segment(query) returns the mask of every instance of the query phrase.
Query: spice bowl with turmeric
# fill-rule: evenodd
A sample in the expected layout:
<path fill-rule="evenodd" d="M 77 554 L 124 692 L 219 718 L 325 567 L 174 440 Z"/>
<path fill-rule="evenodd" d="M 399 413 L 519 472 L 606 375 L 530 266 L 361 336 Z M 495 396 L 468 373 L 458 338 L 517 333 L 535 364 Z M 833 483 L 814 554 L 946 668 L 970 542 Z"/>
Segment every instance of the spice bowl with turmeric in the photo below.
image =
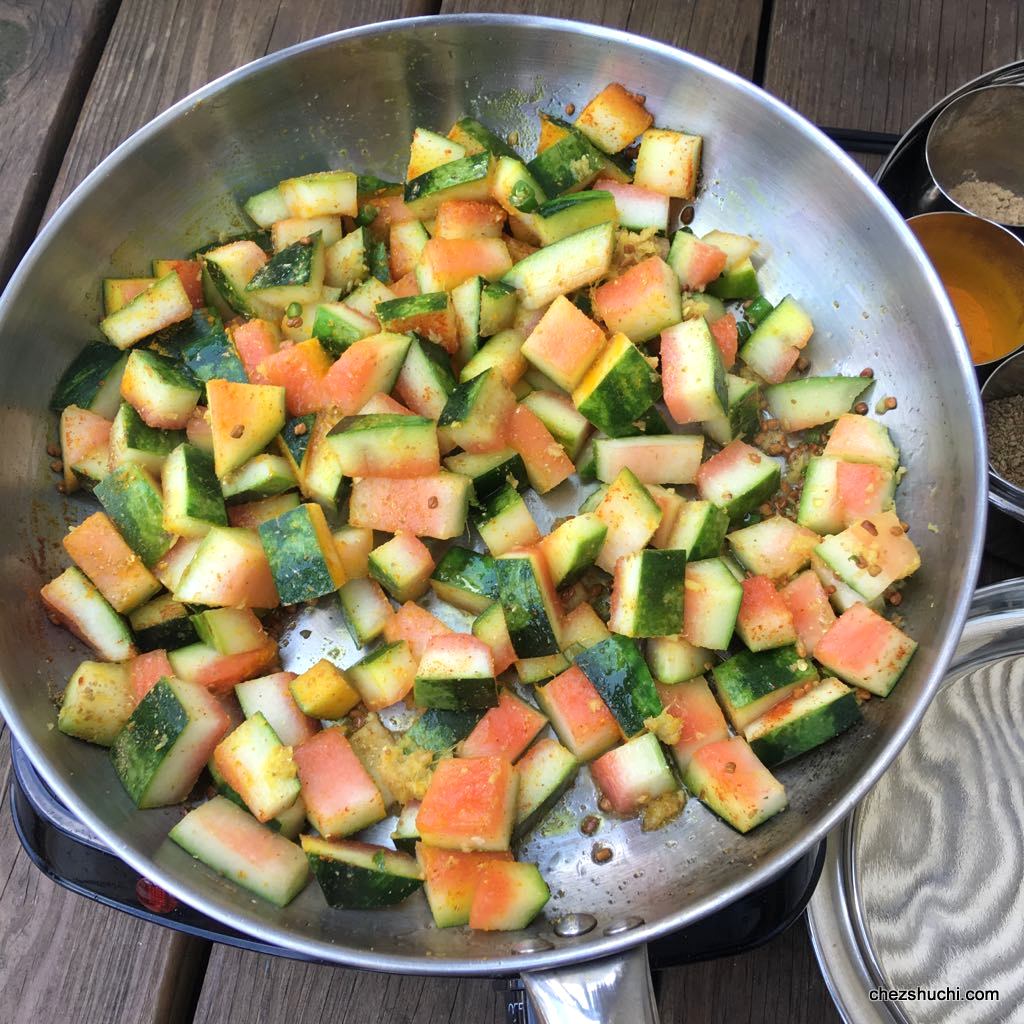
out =
<path fill-rule="evenodd" d="M 907 222 L 935 267 L 955 309 L 975 366 L 982 367 L 1002 360 L 1024 344 L 1024 243 L 1012 232 L 991 221 L 960 212 L 934 212 L 912 217 Z"/>

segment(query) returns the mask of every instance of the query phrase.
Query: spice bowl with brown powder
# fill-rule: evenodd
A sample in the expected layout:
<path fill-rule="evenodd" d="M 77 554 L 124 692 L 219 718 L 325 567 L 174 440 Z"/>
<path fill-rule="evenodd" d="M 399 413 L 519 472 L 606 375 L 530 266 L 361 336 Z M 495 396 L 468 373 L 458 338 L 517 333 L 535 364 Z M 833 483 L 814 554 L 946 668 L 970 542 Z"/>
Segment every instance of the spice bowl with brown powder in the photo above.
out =
<path fill-rule="evenodd" d="M 993 505 L 1024 523 L 1024 350 L 1010 357 L 998 365 L 982 386 L 981 395 L 983 402 L 988 447 L 990 498 Z"/>
<path fill-rule="evenodd" d="M 936 117 L 928 133 L 925 152 L 929 172 L 943 194 L 957 207 L 965 212 L 1011 228 L 1024 228 L 1024 85 L 1000 84 L 973 90 L 950 102 Z"/>

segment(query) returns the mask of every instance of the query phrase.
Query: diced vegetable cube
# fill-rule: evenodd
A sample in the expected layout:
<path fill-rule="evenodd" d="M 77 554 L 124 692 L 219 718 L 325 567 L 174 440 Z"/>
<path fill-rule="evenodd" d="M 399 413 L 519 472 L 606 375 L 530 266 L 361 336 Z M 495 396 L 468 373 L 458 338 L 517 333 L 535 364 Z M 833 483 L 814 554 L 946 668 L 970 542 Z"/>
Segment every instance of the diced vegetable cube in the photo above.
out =
<path fill-rule="evenodd" d="M 265 447 L 285 426 L 285 388 L 271 385 L 242 384 L 218 379 L 207 383 L 207 395 L 217 477 L 222 477 L 241 466 Z"/>
<path fill-rule="evenodd" d="M 506 690 L 502 690 L 498 696 L 498 705 L 489 709 L 458 748 L 458 756 L 467 757 L 499 756 L 513 762 L 517 761 L 547 723 L 547 718 L 533 707 Z"/>
<path fill-rule="evenodd" d="M 348 581 L 339 589 L 339 599 L 346 623 L 353 638 L 360 647 L 366 646 L 383 634 L 394 613 L 388 598 L 377 581 L 365 577 Z"/>
<path fill-rule="evenodd" d="M 455 711 L 461 711 L 498 706 L 498 698 L 492 654 L 489 647 L 477 638 L 466 634 L 447 633 L 435 636 L 429 640 L 416 671 L 414 696 L 417 706 Z"/>
<path fill-rule="evenodd" d="M 174 588 L 175 598 L 186 603 L 225 607 L 273 608 L 281 603 L 265 549 L 256 530 L 237 527 L 214 527 L 199 544 Z"/>
<path fill-rule="evenodd" d="M 687 789 L 739 832 L 746 833 L 786 807 L 787 799 L 784 787 L 772 776 L 741 737 L 732 737 L 703 747 L 694 754 L 683 777 Z"/>
<path fill-rule="evenodd" d="M 677 636 L 683 628 L 686 552 L 679 550 L 641 550 L 620 558 L 615 565 L 609 626 L 612 631 L 630 637 Z"/>
<path fill-rule="evenodd" d="M 450 547 L 438 563 L 430 578 L 430 585 L 439 598 L 465 611 L 477 614 L 489 607 L 498 598 L 498 586 L 493 557 L 456 545 Z"/>
<path fill-rule="evenodd" d="M 375 578 L 396 601 L 402 602 L 421 598 L 428 588 L 428 583 L 435 568 L 433 557 L 427 547 L 415 535 L 399 533 L 389 541 L 373 550 L 369 555 L 368 564 L 370 575 Z"/>
<path fill-rule="evenodd" d="M 571 391 L 579 384 L 587 369 L 597 356 L 605 341 L 603 333 L 597 325 L 564 296 L 557 296 L 522 346 L 522 353 L 530 362 L 566 391 Z"/>
<path fill-rule="evenodd" d="M 462 851 L 431 846 L 419 841 L 416 845 L 416 856 L 424 874 L 426 895 L 436 927 L 443 928 L 468 924 L 472 901 L 483 869 L 493 861 L 512 862 L 512 855 L 507 851 Z"/>
<path fill-rule="evenodd" d="M 114 662 L 125 661 L 137 654 L 126 622 L 118 615 L 99 591 L 78 568 L 70 567 L 41 589 L 40 595 L 47 613 L 54 622 L 64 626 L 93 648 L 102 659 Z"/>
<path fill-rule="evenodd" d="M 658 256 L 652 256 L 634 265 L 612 280 L 601 285 L 593 291 L 593 311 L 612 333 L 623 333 L 637 344 L 647 341 L 673 325 L 678 325 L 683 316 L 679 281 L 674 270 Z"/>
<path fill-rule="evenodd" d="M 368 655 L 346 670 L 348 678 L 358 691 L 369 710 L 380 710 L 401 700 L 412 690 L 415 680 L 417 664 L 413 657 L 408 643 L 402 640 L 387 644 Z"/>
<path fill-rule="evenodd" d="M 694 198 L 700 168 L 702 141 L 700 136 L 662 129 L 648 128 L 642 134 L 634 175 L 634 184 L 668 196 L 690 200 Z"/>
<path fill-rule="evenodd" d="M 616 153 L 627 147 L 631 141 L 651 126 L 654 117 L 644 108 L 643 99 L 630 92 L 618 83 L 612 83 L 607 86 L 584 107 L 576 121 L 577 128 L 605 153 Z"/>
<path fill-rule="evenodd" d="M 363 909 L 394 905 L 406 898 L 422 886 L 422 873 L 415 859 L 408 854 L 371 844 L 350 840 L 328 840 L 302 835 L 302 848 L 327 902 L 332 907 Z"/>
<path fill-rule="evenodd" d="M 728 726 L 722 711 L 703 676 L 699 676 L 671 685 L 659 683 L 657 688 L 667 713 L 679 722 L 678 736 L 670 745 L 680 772 L 685 773 L 693 754 L 702 747 L 729 738 Z"/>
<path fill-rule="evenodd" d="M 309 819 L 322 836 L 329 838 L 347 836 L 381 820 L 386 816 L 385 803 L 379 791 L 339 727 L 330 727 L 314 735 L 294 751 L 294 760 Z"/>
<path fill-rule="evenodd" d="M 311 600 L 337 590 L 345 581 L 344 571 L 321 506 L 314 504 L 305 504 L 259 526 L 258 530 L 282 604 L 289 605 Z"/>
<path fill-rule="evenodd" d="M 743 594 L 741 586 L 721 558 L 709 558 L 687 562 L 685 574 L 684 629 L 682 634 L 686 640 L 697 647 L 724 651 L 731 642 Z"/>
<path fill-rule="evenodd" d="M 177 273 L 173 272 L 156 281 L 126 304 L 100 322 L 100 329 L 118 349 L 126 349 L 141 339 L 175 323 L 185 320 L 192 315 L 192 304 Z"/>
<path fill-rule="evenodd" d="M 232 724 L 220 703 L 204 686 L 167 676 L 160 680 L 142 699 L 114 740 L 111 755 L 115 769 L 122 783 L 137 806 L 142 809 L 178 803 L 188 796 L 208 760 Z"/>
<path fill-rule="evenodd" d="M 798 691 L 749 725 L 745 731 L 745 735 L 755 754 L 770 768 L 805 753 L 839 734 L 860 720 L 861 715 L 855 692 L 835 678 L 824 680 L 803 693 Z"/>
<path fill-rule="evenodd" d="M 500 556 L 495 563 L 499 594 L 510 639 L 517 656 L 524 658 L 534 658 L 558 653 L 561 615 L 558 598 L 545 561 L 537 549 L 516 549 Z"/>
<path fill-rule="evenodd" d="M 550 891 L 535 864 L 512 862 L 491 862 L 481 871 L 470 909 L 469 927 L 485 931 L 502 930 L 512 931 L 526 928 L 537 915 L 550 898 Z"/>
<path fill-rule="evenodd" d="M 646 488 L 629 468 L 623 468 L 610 485 L 594 511 L 596 515 L 608 528 L 604 544 L 597 559 L 597 564 L 607 572 L 613 572 L 619 558 L 637 551 L 646 546 L 654 535 L 661 520 L 661 510 Z"/>
<path fill-rule="evenodd" d="M 319 731 L 319 723 L 305 714 L 295 701 L 291 693 L 290 685 L 296 674 L 289 672 L 278 672 L 273 674 L 242 682 L 235 687 L 235 693 L 247 718 L 252 718 L 256 713 L 262 714 L 282 743 L 288 746 L 298 746 Z"/>
<path fill-rule="evenodd" d="M 751 651 L 761 651 L 796 644 L 797 638 L 793 617 L 783 597 L 776 589 L 771 579 L 766 576 L 758 575 L 742 580 L 743 597 L 735 626 L 740 637 Z"/>
<path fill-rule="evenodd" d="M 857 686 L 883 697 L 887 696 L 898 681 L 917 648 L 917 643 L 895 626 L 863 604 L 854 604 L 839 617 L 815 646 L 815 658 L 826 668 L 851 685 Z"/>
<path fill-rule="evenodd" d="M 482 508 L 474 517 L 476 527 L 492 556 L 500 556 L 515 548 L 531 546 L 541 540 L 540 531 L 523 497 L 513 485 L 507 485 L 483 502 Z"/>
<path fill-rule="evenodd" d="M 72 559 L 85 573 L 115 611 L 121 613 L 131 612 L 152 597 L 161 589 L 158 581 L 120 535 L 107 515 L 98 511 L 72 529 L 63 539 L 64 548 Z"/>
<path fill-rule="evenodd" d="M 679 787 L 666 760 L 657 737 L 652 733 L 644 733 L 609 751 L 591 763 L 590 770 L 594 780 L 614 812 L 623 815 L 632 815 L 656 797 L 675 791 Z"/>
<path fill-rule="evenodd" d="M 417 816 L 417 825 L 424 843 L 431 846 L 460 850 L 508 850 L 514 822 L 519 779 L 510 762 L 502 758 L 493 756 L 474 758 L 453 758 L 439 761 Z"/>
<path fill-rule="evenodd" d="M 299 795 L 300 788 L 291 748 L 282 743 L 262 712 L 257 711 L 228 735 L 213 752 L 214 762 L 219 773 L 242 798 L 253 815 L 260 821 L 268 821 L 289 807 Z"/>
<path fill-rule="evenodd" d="M 437 475 L 403 480 L 379 478 L 365 478 L 353 482 L 349 505 L 349 525 L 371 528 L 393 533 L 403 532 L 439 539 L 452 539 L 464 532 L 472 483 L 467 477 L 443 471 Z"/>
<path fill-rule="evenodd" d="M 326 659 L 322 659 L 290 681 L 290 691 L 296 703 L 305 714 L 317 719 L 334 721 L 342 718 L 359 703 L 360 697 L 358 693 L 347 680 L 342 670 Z"/>
<path fill-rule="evenodd" d="M 661 395 L 661 383 L 657 373 L 627 336 L 620 333 L 612 336 L 598 355 L 571 394 L 577 409 L 599 429 L 610 436 L 625 436 L 635 432 L 634 424 L 639 421 Z"/>
<path fill-rule="evenodd" d="M 57 723 L 61 732 L 90 742 L 109 747 L 130 717 L 136 704 L 129 671 L 127 665 L 87 661 L 80 664 L 72 674 L 62 696 Z"/>
<path fill-rule="evenodd" d="M 169 834 L 173 841 L 214 870 L 277 906 L 285 906 L 306 886 L 309 871 L 306 859 L 299 848 L 283 836 L 270 830 L 222 795 L 215 797 L 191 811 L 174 826 Z"/>
<path fill-rule="evenodd" d="M 615 718 L 591 681 L 578 667 L 573 666 L 536 690 L 537 699 L 562 743 L 582 762 L 590 761 L 623 740 L 622 732 Z"/>
<path fill-rule="evenodd" d="M 794 645 L 756 653 L 745 651 L 716 666 L 713 672 L 718 698 L 735 729 L 740 732 L 755 719 L 786 698 L 801 685 L 818 679 L 818 675 L 809 657 L 800 655 Z"/>

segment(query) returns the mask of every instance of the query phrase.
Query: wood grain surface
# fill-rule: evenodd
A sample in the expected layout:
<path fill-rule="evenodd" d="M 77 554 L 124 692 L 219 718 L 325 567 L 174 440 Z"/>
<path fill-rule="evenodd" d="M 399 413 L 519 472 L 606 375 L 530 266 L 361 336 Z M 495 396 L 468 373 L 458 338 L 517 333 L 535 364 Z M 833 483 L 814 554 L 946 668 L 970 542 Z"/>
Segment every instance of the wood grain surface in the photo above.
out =
<path fill-rule="evenodd" d="M 3 0 L 0 4 L 0 155 L 0 288 L 5 284 L 18 259 L 34 235 L 45 202 L 77 118 L 86 86 L 98 59 L 116 8 L 116 0 L 42 0 L 32 3 Z"/>
<path fill-rule="evenodd" d="M 931 0 L 774 0 L 765 62 L 765 87 L 818 123 L 878 131 L 901 132 L 946 93 L 984 71 L 1012 61 L 1024 54 L 1024 8 L 1018 0 L 972 0 L 963 4 Z"/>
<path fill-rule="evenodd" d="M 663 1024 L 822 1024 L 842 1024 L 831 1000 L 815 958 L 805 923 L 802 919 L 785 933 L 759 949 L 743 955 L 690 966 L 667 969 L 656 975 L 658 1002 Z"/>
<path fill-rule="evenodd" d="M 502 1024 L 504 1018 L 504 996 L 494 981 L 477 979 L 446 979 L 374 974 L 351 970 L 277 960 L 241 950 L 218 946 L 213 949 L 195 1015 L 195 1024 L 276 1024 L 293 1016 L 296 1007 L 302 1006 L 301 1017 L 309 1021 L 331 1020 L 332 1024 L 405 1024 L 416 1021 L 432 1024 Z"/>

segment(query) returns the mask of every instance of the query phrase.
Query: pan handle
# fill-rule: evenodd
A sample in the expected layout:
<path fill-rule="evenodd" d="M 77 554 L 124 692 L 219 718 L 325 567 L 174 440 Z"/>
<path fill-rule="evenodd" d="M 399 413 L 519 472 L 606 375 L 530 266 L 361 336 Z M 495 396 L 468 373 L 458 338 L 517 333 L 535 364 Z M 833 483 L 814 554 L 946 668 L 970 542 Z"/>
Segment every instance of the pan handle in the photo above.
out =
<path fill-rule="evenodd" d="M 640 945 L 624 953 L 560 969 L 522 973 L 522 979 L 536 1024 L 658 1024 L 659 1018 L 645 944 Z"/>

